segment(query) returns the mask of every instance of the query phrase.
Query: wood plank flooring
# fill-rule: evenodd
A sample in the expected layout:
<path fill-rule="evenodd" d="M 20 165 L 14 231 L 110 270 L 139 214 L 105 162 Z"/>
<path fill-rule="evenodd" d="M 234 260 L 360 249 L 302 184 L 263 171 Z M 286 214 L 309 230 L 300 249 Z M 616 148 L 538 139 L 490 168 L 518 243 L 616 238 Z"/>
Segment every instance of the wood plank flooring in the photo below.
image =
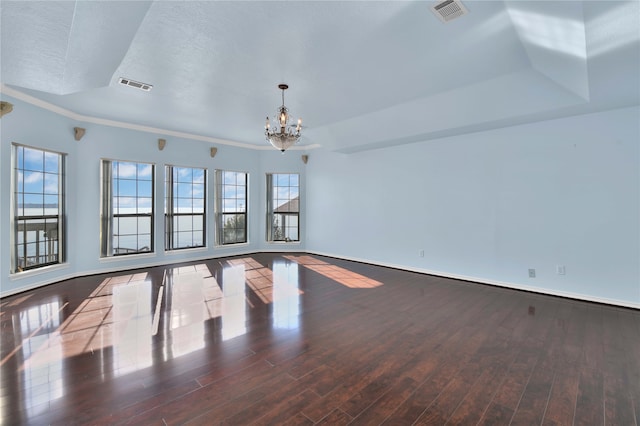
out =
<path fill-rule="evenodd" d="M 317 256 L 265 253 L 72 279 L 1 300 L 0 410 L 2 424 L 65 425 L 250 425 L 636 425 L 640 422 L 640 311 L 528 293 Z"/>

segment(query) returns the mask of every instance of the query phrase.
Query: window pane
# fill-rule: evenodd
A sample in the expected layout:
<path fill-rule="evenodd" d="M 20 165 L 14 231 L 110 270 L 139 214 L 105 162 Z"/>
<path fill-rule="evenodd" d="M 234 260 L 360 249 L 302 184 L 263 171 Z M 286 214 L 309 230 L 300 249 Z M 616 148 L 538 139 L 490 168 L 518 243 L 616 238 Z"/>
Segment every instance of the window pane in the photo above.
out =
<path fill-rule="evenodd" d="M 203 229 L 203 216 L 193 216 L 193 220 L 192 224 L 194 232 L 195 231 L 202 231 Z"/>
<path fill-rule="evenodd" d="M 223 172 L 223 180 L 222 184 L 225 185 L 234 185 L 236 182 L 236 177 L 235 173 L 231 172 Z"/>
<path fill-rule="evenodd" d="M 235 229 L 229 228 L 225 228 L 224 231 L 224 243 L 235 243 L 236 241 L 235 233 Z"/>
<path fill-rule="evenodd" d="M 177 230 L 181 232 L 183 231 L 187 231 L 191 232 L 192 228 L 192 217 L 190 216 L 179 216 L 178 219 L 178 223 Z"/>
<path fill-rule="evenodd" d="M 150 214 L 152 211 L 152 198 L 138 198 L 137 203 L 137 213 L 142 214 Z"/>
<path fill-rule="evenodd" d="M 127 179 L 125 178 L 136 179 L 136 167 L 135 163 L 119 162 L 113 162 L 113 175 L 115 179 Z"/>
<path fill-rule="evenodd" d="M 193 246 L 193 242 L 192 233 L 191 231 L 187 232 L 178 232 L 177 235 L 177 243 L 179 247 L 191 247 Z"/>
<path fill-rule="evenodd" d="M 152 195 L 152 182 L 150 181 L 138 181 L 137 184 L 137 194 L 135 194 L 139 197 L 151 197 Z"/>
<path fill-rule="evenodd" d="M 223 212 L 232 212 L 236 211 L 236 200 L 234 199 L 224 199 L 223 202 Z"/>
<path fill-rule="evenodd" d="M 290 187 L 289 192 L 289 197 L 292 199 L 299 197 L 299 188 L 297 187 Z"/>
<path fill-rule="evenodd" d="M 176 182 L 188 182 L 188 183 L 192 182 L 193 171 L 192 170 L 194 169 L 188 168 L 175 168 L 176 172 Z"/>
<path fill-rule="evenodd" d="M 58 175 L 49 173 L 45 173 L 47 174 L 44 174 L 44 192 L 50 194 L 57 194 L 58 192 Z"/>
<path fill-rule="evenodd" d="M 173 213 L 192 213 L 193 210 L 192 205 L 192 199 L 188 198 L 178 198 L 180 199 L 176 199 L 177 205 L 177 210 Z"/>
<path fill-rule="evenodd" d="M 151 251 L 151 235 L 149 234 L 140 234 L 138 237 L 138 244 L 137 248 L 138 250 L 143 252 L 147 252 Z"/>
<path fill-rule="evenodd" d="M 192 187 L 191 183 L 179 183 L 177 186 L 177 192 L 174 196 L 185 198 L 191 198 L 192 194 Z"/>
<path fill-rule="evenodd" d="M 148 164 L 137 164 L 137 176 L 138 180 L 152 180 L 152 173 L 153 169 L 152 165 Z"/>
<path fill-rule="evenodd" d="M 45 164 L 44 167 L 44 171 L 58 175 L 59 171 L 59 155 L 54 153 L 49 152 L 45 152 L 44 157 Z"/>
<path fill-rule="evenodd" d="M 293 241 L 297 241 L 298 239 L 298 231 L 297 227 L 295 228 L 291 227 L 287 227 L 286 237 L 290 239 L 289 240 Z"/>
<path fill-rule="evenodd" d="M 222 195 L 224 199 L 232 198 L 236 198 L 237 190 L 236 186 L 234 185 L 224 185 L 222 189 Z"/>
<path fill-rule="evenodd" d="M 27 215 L 33 215 L 35 214 L 42 215 L 43 211 L 44 195 L 40 194 L 24 194 L 24 201 L 25 207 L 28 211 Z"/>
<path fill-rule="evenodd" d="M 271 187 L 266 190 L 272 200 L 271 206 L 273 210 L 269 212 L 271 218 L 269 224 L 269 238 L 273 241 L 291 240 L 295 241 L 299 241 L 299 226 L 297 214 L 287 214 L 299 212 L 299 176 L 296 174 L 275 174 L 267 181 L 271 183 Z"/>
<path fill-rule="evenodd" d="M 44 152 L 40 150 L 24 147 L 24 170 L 39 171 L 44 171 Z"/>
<path fill-rule="evenodd" d="M 276 193 L 275 198 L 285 200 L 289 200 L 290 195 L 290 191 L 289 187 L 277 187 L 276 190 L 275 195 Z"/>
<path fill-rule="evenodd" d="M 45 195 L 44 198 L 44 207 L 45 215 L 55 215 L 58 213 L 58 209 L 59 197 L 56 195 Z"/>
<path fill-rule="evenodd" d="M 222 171 L 216 171 L 216 196 L 219 197 L 216 201 L 216 213 L 218 216 L 216 233 L 218 240 L 218 244 L 229 244 L 246 242 L 246 226 L 244 214 L 237 215 L 237 213 L 246 211 L 246 190 L 247 174 L 242 172 Z"/>
<path fill-rule="evenodd" d="M 138 226 L 137 232 L 140 233 L 146 233 L 150 234 L 152 229 L 151 226 L 151 217 L 147 216 L 140 216 L 137 218 Z"/>
<path fill-rule="evenodd" d="M 191 169 L 193 172 L 193 182 L 195 183 L 202 184 L 202 186 L 204 186 L 205 180 L 205 173 L 204 169 Z"/>
<path fill-rule="evenodd" d="M 137 219 L 134 215 L 134 217 L 124 217 L 114 218 L 114 234 L 121 235 L 133 235 L 137 234 L 138 230 L 137 225 Z M 119 231 L 116 233 L 115 231 Z"/>
<path fill-rule="evenodd" d="M 285 174 L 278 174 L 276 175 L 275 176 L 276 186 L 289 186 L 289 176 L 291 175 Z"/>
<path fill-rule="evenodd" d="M 167 242 L 168 250 L 200 246 L 204 246 L 204 231 L 203 216 L 198 216 L 198 222 L 194 223 L 195 218 L 192 213 L 197 212 L 203 214 L 205 210 L 206 182 L 206 174 L 205 169 L 167 166 L 167 174 L 166 178 L 172 186 L 173 193 L 166 193 L 166 204 L 173 206 L 173 211 L 166 216 L 166 220 L 173 222 L 173 239 Z"/>
<path fill-rule="evenodd" d="M 18 272 L 60 262 L 62 258 L 60 251 L 62 246 L 63 237 L 58 226 L 58 216 L 62 214 L 62 195 L 60 190 L 61 168 L 63 158 L 61 154 L 14 145 L 13 150 L 15 168 L 12 177 L 12 191 L 14 195 L 14 204 L 11 210 L 14 236 L 16 243 L 12 248 L 13 253 L 12 272 Z"/>
<path fill-rule="evenodd" d="M 276 200 L 276 211 L 280 213 L 283 212 L 288 212 L 289 210 L 289 201 L 285 199 L 280 199 L 282 200 Z"/>
<path fill-rule="evenodd" d="M 44 185 L 44 174 L 40 172 L 26 172 L 25 170 L 23 177 L 24 181 L 24 193 L 42 193 Z"/>
<path fill-rule="evenodd" d="M 204 199 L 195 199 L 193 205 L 193 212 L 196 213 L 204 213 Z"/>
<path fill-rule="evenodd" d="M 192 187 L 192 197 L 196 200 L 203 200 L 203 199 L 205 192 L 205 188 L 204 183 L 200 183 L 202 184 L 193 184 Z"/>
<path fill-rule="evenodd" d="M 118 179 L 114 184 L 114 188 L 115 196 L 120 196 L 135 197 L 137 194 L 136 181 L 128 179 Z"/>

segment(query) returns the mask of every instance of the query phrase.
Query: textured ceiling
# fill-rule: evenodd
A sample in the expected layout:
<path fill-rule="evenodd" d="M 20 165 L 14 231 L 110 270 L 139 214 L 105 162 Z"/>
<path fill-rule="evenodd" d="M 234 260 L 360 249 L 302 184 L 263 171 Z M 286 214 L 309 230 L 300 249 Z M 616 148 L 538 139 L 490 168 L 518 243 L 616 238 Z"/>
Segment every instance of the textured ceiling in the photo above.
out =
<path fill-rule="evenodd" d="M 305 127 L 301 145 L 319 144 L 334 150 L 350 152 L 600 110 L 640 104 L 640 1 L 463 1 L 470 13 L 446 24 L 439 21 L 429 10 L 431 2 L 277 1 L 75 1 L 15 2 L 1 1 L 1 84 L 84 116 L 136 124 L 248 144 L 264 146 L 263 130 L 264 116 L 273 114 L 280 101 L 279 82 L 290 84 L 285 101 L 295 117 L 302 116 Z M 120 76 L 152 84 L 154 89 L 148 93 L 117 84 Z"/>

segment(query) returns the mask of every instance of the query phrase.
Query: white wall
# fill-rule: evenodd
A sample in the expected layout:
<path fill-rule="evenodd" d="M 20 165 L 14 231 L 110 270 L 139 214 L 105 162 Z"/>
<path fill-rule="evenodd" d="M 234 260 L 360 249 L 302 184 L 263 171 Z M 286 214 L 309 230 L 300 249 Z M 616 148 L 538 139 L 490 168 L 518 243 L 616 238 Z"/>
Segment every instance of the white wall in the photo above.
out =
<path fill-rule="evenodd" d="M 2 296 L 74 276 L 257 251 L 308 251 L 549 293 L 640 307 L 640 108 L 634 107 L 346 155 L 314 149 L 306 166 L 300 160 L 301 151 L 262 151 L 219 145 L 217 157 L 209 158 L 209 143 L 73 121 L 66 117 L 4 95 L 2 99 L 14 103 L 14 111 L 1 119 L 0 174 L 0 292 Z M 149 255 L 102 260 L 99 256 L 99 162 L 101 158 L 151 162 L 157 165 L 156 210 L 162 212 L 164 192 L 162 182 L 165 164 L 208 168 L 209 172 L 209 212 L 213 212 L 212 179 L 215 168 L 249 172 L 249 244 L 229 248 L 213 247 L 213 227 L 209 216 L 208 248 L 165 254 L 161 220 L 156 221 L 156 253 Z M 10 223 L 11 141 L 67 153 L 68 261 L 64 266 L 10 275 Z M 265 174 L 269 172 L 301 173 L 301 244 L 270 244 L 265 241 Z M 79 143 L 73 139 L 73 126 L 87 127 L 86 136 Z M 163 152 L 157 149 L 158 136 L 169 140 Z M 566 275 L 556 275 L 556 265 L 565 265 Z M 528 279 L 528 268 L 536 268 L 537 278 Z"/>
<path fill-rule="evenodd" d="M 289 151 L 283 155 L 275 149 L 264 151 L 219 145 L 216 157 L 211 159 L 209 152 L 211 143 L 88 123 L 80 123 L 61 115 L 8 96 L 2 98 L 14 104 L 14 111 L 1 118 L 0 173 L 0 254 L 0 295 L 4 296 L 71 277 L 95 273 L 253 252 L 269 249 L 286 250 L 304 250 L 304 244 L 265 243 L 265 189 L 267 172 L 283 172 L 300 173 L 303 183 L 305 169 L 300 157 L 300 151 Z M 10 222 L 11 142 L 67 153 L 67 216 L 68 220 L 67 259 L 66 264 L 17 274 L 10 274 Z M 149 254 L 101 259 L 99 239 L 100 191 L 100 162 L 101 158 L 152 163 L 156 164 L 156 190 L 155 253 Z M 207 248 L 164 252 L 163 218 L 164 204 L 164 168 L 165 164 L 208 168 L 208 199 Z M 249 243 L 222 247 L 214 246 L 214 221 L 213 178 L 215 169 L 249 172 Z M 81 141 L 74 141 L 73 129 L 76 125 L 87 129 Z M 157 140 L 161 137 L 168 141 L 164 151 L 158 151 Z M 301 189 L 304 198 L 304 185 Z"/>
<path fill-rule="evenodd" d="M 634 107 L 519 126 L 352 154 L 340 154 L 323 150 L 313 151 L 307 167 L 307 251 L 320 253 L 525 289 L 631 306 L 640 307 L 640 108 Z M 565 265 L 566 275 L 556 274 L 557 265 Z M 528 278 L 528 268 L 536 268 L 536 278 Z"/>

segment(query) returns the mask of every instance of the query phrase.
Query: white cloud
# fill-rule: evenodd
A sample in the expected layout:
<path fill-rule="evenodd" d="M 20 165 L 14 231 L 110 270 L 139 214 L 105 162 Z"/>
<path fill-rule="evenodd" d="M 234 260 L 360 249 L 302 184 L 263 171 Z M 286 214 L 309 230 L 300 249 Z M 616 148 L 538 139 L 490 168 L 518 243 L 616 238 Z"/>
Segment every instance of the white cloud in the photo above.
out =
<path fill-rule="evenodd" d="M 24 183 L 29 184 L 37 183 L 42 181 L 43 177 L 43 174 L 39 172 L 27 172 L 26 174 L 26 178 L 24 178 Z"/>

